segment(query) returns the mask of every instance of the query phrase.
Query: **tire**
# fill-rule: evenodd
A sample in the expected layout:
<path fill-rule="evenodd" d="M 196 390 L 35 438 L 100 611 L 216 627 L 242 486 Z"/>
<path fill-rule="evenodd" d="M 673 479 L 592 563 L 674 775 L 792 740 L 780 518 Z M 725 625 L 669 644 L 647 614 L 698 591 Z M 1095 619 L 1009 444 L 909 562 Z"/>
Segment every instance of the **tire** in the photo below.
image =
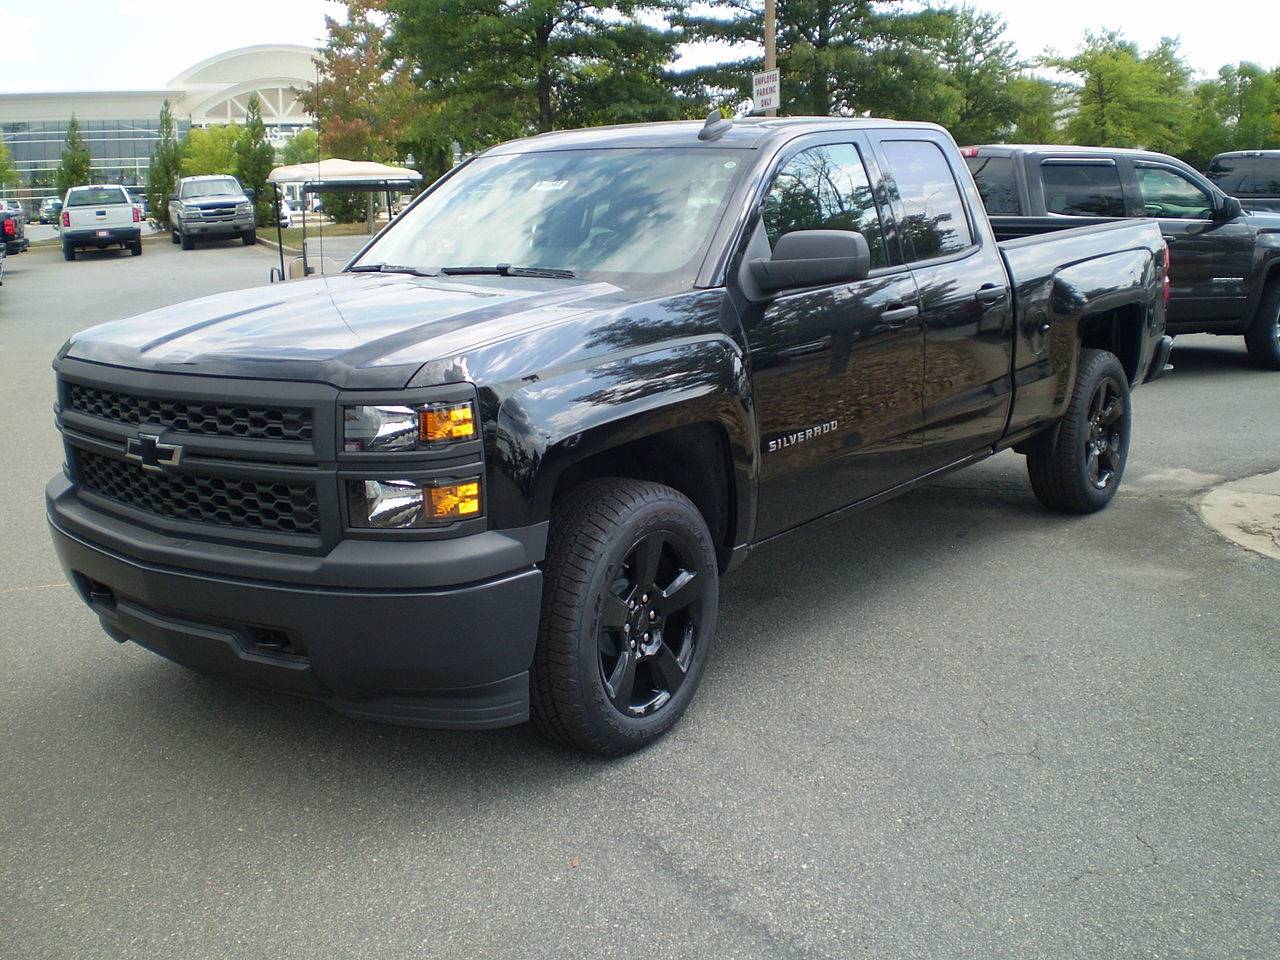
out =
<path fill-rule="evenodd" d="M 171 228 L 170 233 L 171 243 L 175 245 L 180 244 L 180 239 L 176 229 Z"/>
<path fill-rule="evenodd" d="M 251 246 L 256 244 L 256 231 L 250 231 L 242 235 L 243 244 L 246 246 Z"/>
<path fill-rule="evenodd" d="M 718 570 L 713 542 L 701 514 L 686 497 L 669 487 L 645 481 L 611 479 L 590 481 L 572 491 L 554 511 L 544 569 L 542 616 L 531 676 L 532 718 L 539 731 L 574 748 L 603 756 L 622 756 L 649 744 L 675 725 L 695 693 L 711 651 L 718 603 Z"/>
<path fill-rule="evenodd" d="M 193 250 L 195 247 L 195 241 L 184 234 L 180 234 L 180 242 L 182 250 L 187 251 Z"/>
<path fill-rule="evenodd" d="M 74 246 L 68 242 L 63 241 L 62 246 L 64 260 L 69 261 L 74 261 L 76 256 Z"/>
<path fill-rule="evenodd" d="M 1132 423 L 1132 411 L 1128 378 L 1116 355 L 1101 350 L 1081 349 L 1075 386 L 1067 411 L 1057 426 L 1027 451 L 1027 467 L 1033 491 L 1044 506 L 1060 512 L 1087 514 L 1103 509 L 1113 498 L 1120 484 L 1127 459 Z"/>
<path fill-rule="evenodd" d="M 1256 366 L 1268 370 L 1280 370 L 1280 280 L 1273 280 L 1265 288 L 1252 324 L 1245 336 L 1246 345 L 1251 359 Z"/>
<path fill-rule="evenodd" d="M 129 243 L 128 248 L 132 256 L 141 256 L 143 252 L 143 247 L 141 239 Z"/>

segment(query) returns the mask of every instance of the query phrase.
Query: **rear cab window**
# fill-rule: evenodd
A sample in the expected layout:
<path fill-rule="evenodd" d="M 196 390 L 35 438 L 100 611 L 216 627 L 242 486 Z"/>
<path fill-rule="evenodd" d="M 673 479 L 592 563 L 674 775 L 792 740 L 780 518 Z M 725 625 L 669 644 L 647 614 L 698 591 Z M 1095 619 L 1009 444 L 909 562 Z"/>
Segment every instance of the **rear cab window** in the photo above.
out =
<path fill-rule="evenodd" d="M 1124 217 L 1126 213 L 1124 197 L 1119 170 L 1113 160 L 1095 161 L 1046 159 L 1041 162 L 1041 176 L 1046 213 L 1067 216 L 1100 217 Z"/>
<path fill-rule="evenodd" d="M 764 226 L 771 248 L 786 233 L 803 230 L 828 229 L 859 232 L 867 240 L 873 269 L 889 265 L 882 227 L 869 178 L 860 154 L 852 143 L 817 146 L 802 150 L 782 165 L 765 200 L 763 211 Z"/>
<path fill-rule="evenodd" d="M 1022 215 L 1022 210 L 1014 172 L 1014 163 L 1012 157 L 987 156 L 966 157 L 966 164 L 973 177 L 986 210 L 990 215 Z"/>
<path fill-rule="evenodd" d="M 1270 197 L 1280 197 L 1280 156 L 1261 156 L 1255 160 L 1253 182 L 1251 186 L 1251 192 L 1257 196 Z"/>
<path fill-rule="evenodd" d="M 120 187 L 92 187 L 73 189 L 69 192 L 66 203 L 67 207 L 101 206 L 130 203 L 127 193 Z"/>
<path fill-rule="evenodd" d="M 930 140 L 883 140 L 881 146 L 903 207 L 903 216 L 898 226 L 908 260 L 914 262 L 957 253 L 974 246 L 975 241 L 958 184 L 941 148 Z"/>

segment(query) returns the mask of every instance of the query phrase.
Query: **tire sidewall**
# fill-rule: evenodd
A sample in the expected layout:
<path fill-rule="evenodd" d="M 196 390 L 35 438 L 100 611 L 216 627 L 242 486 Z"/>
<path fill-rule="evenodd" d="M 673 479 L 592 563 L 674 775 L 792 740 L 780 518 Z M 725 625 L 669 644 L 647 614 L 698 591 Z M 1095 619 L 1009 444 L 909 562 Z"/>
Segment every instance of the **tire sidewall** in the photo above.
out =
<path fill-rule="evenodd" d="M 715 629 L 718 600 L 718 582 L 715 554 L 700 515 L 692 505 L 673 500 L 663 500 L 649 503 L 632 513 L 612 534 L 589 579 L 576 636 L 578 686 L 587 709 L 586 718 L 592 729 L 612 748 L 626 752 L 659 737 L 679 719 L 696 692 L 709 657 Z M 604 597 L 629 553 L 642 538 L 658 531 L 679 542 L 690 557 L 701 557 L 700 575 L 709 575 L 700 618 L 695 627 L 695 648 L 685 682 L 669 702 L 649 717 L 633 718 L 620 713 L 609 699 L 599 667 L 598 640 Z"/>

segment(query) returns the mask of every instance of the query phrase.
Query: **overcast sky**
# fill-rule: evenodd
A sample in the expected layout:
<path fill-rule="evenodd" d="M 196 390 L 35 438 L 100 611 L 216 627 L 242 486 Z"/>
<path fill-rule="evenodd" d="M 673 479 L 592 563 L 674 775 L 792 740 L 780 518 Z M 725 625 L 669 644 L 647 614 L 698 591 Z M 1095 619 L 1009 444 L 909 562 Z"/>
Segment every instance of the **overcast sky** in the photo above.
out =
<path fill-rule="evenodd" d="M 159 89 L 184 69 L 206 57 L 238 46 L 276 42 L 315 44 L 324 36 L 324 14 L 340 15 L 344 6 L 329 0 L 216 0 L 207 3 L 184 0 L 118 0 L 90 5 L 84 0 L 0 0 L 0 92 L 71 90 Z M 1211 74 L 1224 63 L 1251 60 L 1269 68 L 1280 64 L 1280 0 L 1236 0 L 1216 8 L 1211 4 L 1173 0 L 975 0 L 974 7 L 999 13 L 1009 24 L 1009 33 L 1025 58 L 1035 56 L 1051 45 L 1071 51 L 1085 30 L 1116 26 L 1145 49 L 1165 35 L 1180 36 L 1187 59 L 1200 73 Z M 686 66 L 715 56 L 706 50 L 691 50 L 682 61 Z"/>

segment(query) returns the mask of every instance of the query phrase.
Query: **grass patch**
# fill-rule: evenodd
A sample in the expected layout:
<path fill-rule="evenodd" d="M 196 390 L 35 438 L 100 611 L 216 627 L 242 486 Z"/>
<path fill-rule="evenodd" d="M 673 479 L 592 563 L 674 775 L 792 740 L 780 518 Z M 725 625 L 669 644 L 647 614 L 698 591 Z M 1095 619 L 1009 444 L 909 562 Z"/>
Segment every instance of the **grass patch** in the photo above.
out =
<path fill-rule="evenodd" d="M 309 239 L 322 235 L 326 237 L 343 236 L 371 236 L 362 222 L 349 224 L 326 224 L 322 226 L 308 224 L 306 235 Z M 282 231 L 283 241 L 286 246 L 300 248 L 303 240 L 303 232 L 301 227 L 290 227 Z M 262 236 L 273 241 L 277 238 L 276 229 L 259 227 L 258 232 Z"/>

